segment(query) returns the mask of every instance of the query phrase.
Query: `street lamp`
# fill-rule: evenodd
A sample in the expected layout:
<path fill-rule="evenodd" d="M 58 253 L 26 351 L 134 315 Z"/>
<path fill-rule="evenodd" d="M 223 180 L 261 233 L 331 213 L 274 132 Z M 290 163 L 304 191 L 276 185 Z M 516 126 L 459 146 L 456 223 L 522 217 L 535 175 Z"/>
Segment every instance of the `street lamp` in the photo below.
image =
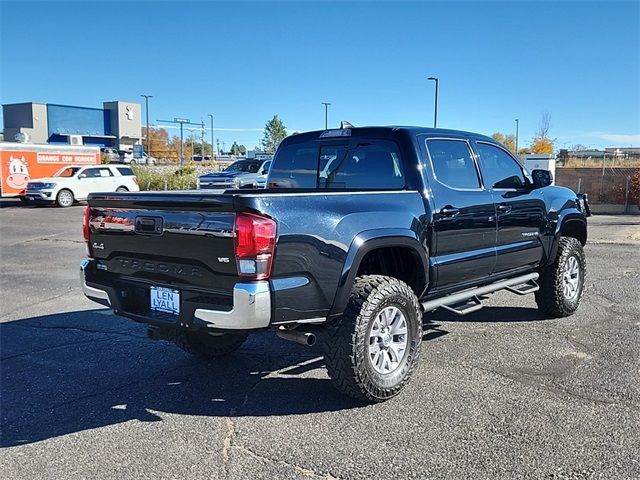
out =
<path fill-rule="evenodd" d="M 146 138 L 147 142 L 146 149 L 148 154 L 151 155 L 150 146 L 149 114 L 148 102 L 149 98 L 153 98 L 153 96 L 152 95 L 148 95 L 142 94 L 141 96 L 145 98 L 146 121 Z"/>
<path fill-rule="evenodd" d="M 439 82 L 438 78 L 434 77 L 428 77 L 428 81 L 429 80 L 435 81 L 435 94 L 434 115 L 434 128 L 438 127 L 437 126 L 437 121 L 438 101 L 438 88 Z"/>
<path fill-rule="evenodd" d="M 332 104 L 328 102 L 320 102 L 324 105 L 325 115 L 325 125 L 324 129 L 327 130 L 328 126 L 328 106 L 330 106 Z"/>
<path fill-rule="evenodd" d="M 515 153 L 517 156 L 518 152 L 518 145 L 519 127 L 519 119 L 516 118 L 515 121 L 516 126 L 515 143 Z"/>
<path fill-rule="evenodd" d="M 214 147 L 214 115 L 212 114 L 208 114 L 209 118 L 210 116 L 211 132 L 211 142 L 212 152 L 212 156 L 216 156 L 214 155 L 217 154 L 217 152 L 213 153 Z"/>

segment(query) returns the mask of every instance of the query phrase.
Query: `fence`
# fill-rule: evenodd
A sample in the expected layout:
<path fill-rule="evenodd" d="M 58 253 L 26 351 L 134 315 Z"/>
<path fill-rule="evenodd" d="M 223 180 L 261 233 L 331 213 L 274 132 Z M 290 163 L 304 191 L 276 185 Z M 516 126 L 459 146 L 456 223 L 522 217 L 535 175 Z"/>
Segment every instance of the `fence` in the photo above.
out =
<path fill-rule="evenodd" d="M 640 202 L 640 185 L 636 185 L 640 180 L 640 168 L 629 168 L 617 167 L 595 168 L 591 167 L 581 168 L 559 167 L 556 171 L 556 184 L 568 187 L 579 193 L 587 193 L 591 204 L 595 205 L 602 204 L 623 206 L 622 210 L 626 212 L 632 207 L 637 206 Z"/>

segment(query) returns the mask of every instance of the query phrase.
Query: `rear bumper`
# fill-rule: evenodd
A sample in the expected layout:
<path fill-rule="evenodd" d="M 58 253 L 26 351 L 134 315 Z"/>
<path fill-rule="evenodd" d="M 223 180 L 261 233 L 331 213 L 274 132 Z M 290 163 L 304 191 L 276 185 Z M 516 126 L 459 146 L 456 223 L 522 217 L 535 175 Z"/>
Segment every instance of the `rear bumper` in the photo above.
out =
<path fill-rule="evenodd" d="M 220 310 L 196 308 L 188 322 L 176 319 L 174 323 L 184 327 L 201 328 L 201 327 L 224 330 L 249 330 L 269 327 L 271 320 L 271 293 L 268 280 L 244 283 L 236 283 L 233 289 L 233 304 L 231 310 Z M 129 312 L 123 310 L 117 294 L 114 287 L 91 284 L 87 277 L 92 267 L 92 260 L 86 259 L 80 263 L 80 279 L 83 292 L 87 298 L 100 304 L 114 309 L 114 313 L 119 314 L 140 322 L 155 325 L 166 325 L 167 321 L 159 321 L 155 318 Z"/>

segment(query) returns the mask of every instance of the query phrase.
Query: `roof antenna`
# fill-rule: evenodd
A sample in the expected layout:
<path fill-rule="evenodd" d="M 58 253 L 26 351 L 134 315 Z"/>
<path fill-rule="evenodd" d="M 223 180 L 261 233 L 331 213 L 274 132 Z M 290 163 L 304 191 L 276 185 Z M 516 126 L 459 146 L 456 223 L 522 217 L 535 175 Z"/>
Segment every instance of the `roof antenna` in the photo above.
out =
<path fill-rule="evenodd" d="M 350 122 L 342 120 L 340 125 L 340 129 L 354 128 L 354 127 Z"/>

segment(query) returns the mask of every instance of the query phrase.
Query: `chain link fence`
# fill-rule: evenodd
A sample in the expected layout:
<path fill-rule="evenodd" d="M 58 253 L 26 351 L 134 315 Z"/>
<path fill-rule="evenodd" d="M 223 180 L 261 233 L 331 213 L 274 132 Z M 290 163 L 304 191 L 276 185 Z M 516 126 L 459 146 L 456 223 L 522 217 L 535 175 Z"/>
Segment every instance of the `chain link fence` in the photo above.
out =
<path fill-rule="evenodd" d="M 640 203 L 640 168 L 612 167 L 597 168 L 593 167 L 576 168 L 566 167 L 557 167 L 556 172 L 556 184 L 568 187 L 579 193 L 588 193 L 590 205 L 614 205 L 623 206 L 622 213 L 628 213 L 633 207 L 637 208 Z"/>

